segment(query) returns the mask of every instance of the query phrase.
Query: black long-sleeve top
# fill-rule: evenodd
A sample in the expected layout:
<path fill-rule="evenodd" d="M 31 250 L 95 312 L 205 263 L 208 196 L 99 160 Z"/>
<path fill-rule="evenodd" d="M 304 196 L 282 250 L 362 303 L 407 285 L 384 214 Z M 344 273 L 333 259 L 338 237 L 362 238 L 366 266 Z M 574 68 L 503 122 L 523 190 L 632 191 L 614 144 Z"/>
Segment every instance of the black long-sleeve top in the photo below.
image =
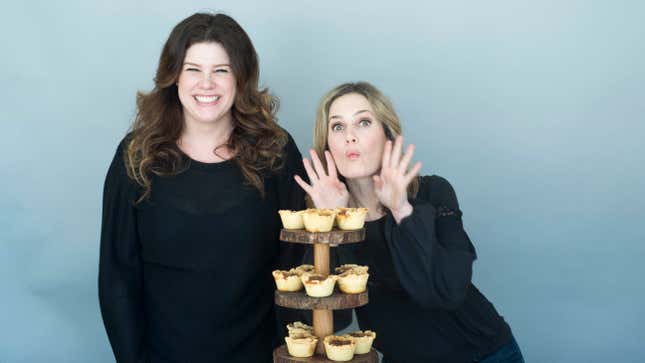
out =
<path fill-rule="evenodd" d="M 475 250 L 463 227 L 461 213 L 454 190 L 446 180 L 437 176 L 420 177 L 420 187 L 416 198 L 412 199 L 413 212 L 398 225 L 390 213 L 378 220 L 366 223 L 366 240 L 361 243 L 337 247 L 340 263 L 356 263 L 369 266 L 369 304 L 356 309 L 358 321 L 361 328 L 375 331 L 378 335 L 373 345 L 384 354 L 384 362 L 432 362 L 453 363 L 470 362 L 491 352 L 511 340 L 510 328 L 492 305 L 471 282 L 472 265 L 477 256 Z"/>
<path fill-rule="evenodd" d="M 270 362 L 273 348 L 278 342 L 273 298 L 274 286 L 271 270 L 280 265 L 279 252 L 283 247 L 283 261 L 291 261 L 289 245 L 278 243 L 280 223 L 278 209 L 302 209 L 305 195 L 293 179 L 294 172 L 303 176 L 301 156 L 291 136 L 284 150 L 285 166 L 276 173 L 265 174 L 265 198 L 253 187 L 246 184 L 240 169 L 234 160 L 217 163 L 202 163 L 185 157 L 190 166 L 178 175 L 167 177 L 153 176 L 151 197 L 136 205 L 142 190 L 127 175 L 122 156 L 127 142 L 127 136 L 119 146 L 107 174 L 104 190 L 99 273 L 99 297 L 102 316 L 117 363 L 149 362 Z M 296 259 L 303 251 L 295 251 Z"/>

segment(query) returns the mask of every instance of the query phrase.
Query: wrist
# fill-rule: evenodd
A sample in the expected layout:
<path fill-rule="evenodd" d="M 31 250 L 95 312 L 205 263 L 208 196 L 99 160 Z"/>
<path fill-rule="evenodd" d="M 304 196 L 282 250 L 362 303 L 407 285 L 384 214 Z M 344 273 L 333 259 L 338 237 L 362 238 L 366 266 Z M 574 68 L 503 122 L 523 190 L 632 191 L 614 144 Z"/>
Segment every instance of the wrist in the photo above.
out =
<path fill-rule="evenodd" d="M 405 218 L 412 214 L 413 208 L 411 204 L 407 201 L 397 209 L 389 209 L 392 214 L 398 225 Z"/>

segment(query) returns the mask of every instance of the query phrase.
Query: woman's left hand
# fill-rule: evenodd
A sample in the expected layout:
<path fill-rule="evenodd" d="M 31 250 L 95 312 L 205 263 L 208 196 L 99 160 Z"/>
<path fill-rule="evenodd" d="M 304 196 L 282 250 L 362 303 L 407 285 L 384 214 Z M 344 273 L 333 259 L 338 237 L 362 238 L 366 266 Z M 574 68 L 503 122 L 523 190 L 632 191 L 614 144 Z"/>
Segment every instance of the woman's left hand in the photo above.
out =
<path fill-rule="evenodd" d="M 381 204 L 390 210 L 397 223 L 412 213 L 412 207 L 408 201 L 407 192 L 407 188 L 410 183 L 418 174 L 421 167 L 421 162 L 416 162 L 412 168 L 408 171 L 407 169 L 414 152 L 414 145 L 410 144 L 407 148 L 405 154 L 401 155 L 402 151 L 403 139 L 401 136 L 397 136 L 393 146 L 392 141 L 388 140 L 384 148 L 380 173 L 373 176 L 376 194 Z"/>

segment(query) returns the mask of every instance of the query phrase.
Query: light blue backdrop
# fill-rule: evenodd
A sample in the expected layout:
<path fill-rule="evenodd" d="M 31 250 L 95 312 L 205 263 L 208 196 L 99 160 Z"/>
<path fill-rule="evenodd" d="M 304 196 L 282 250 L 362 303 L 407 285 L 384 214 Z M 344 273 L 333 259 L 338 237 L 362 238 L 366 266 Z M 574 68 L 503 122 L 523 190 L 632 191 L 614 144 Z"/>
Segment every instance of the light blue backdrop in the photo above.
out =
<path fill-rule="evenodd" d="M 396 1 L 385 7 L 373 1 L 287 1 L 255 3 L 238 1 L 121 1 L 13 2 L 3 5 L 0 26 L 1 59 L 0 232 L 0 362 L 109 362 L 114 361 L 99 314 L 96 288 L 102 183 L 109 163 L 133 116 L 135 91 L 150 89 L 160 49 L 173 25 L 197 10 L 223 10 L 236 18 L 251 35 L 261 59 L 262 81 L 282 99 L 280 122 L 293 134 L 302 151 L 309 147 L 315 106 L 322 93 L 344 80 L 370 80 L 394 101 L 426 172 L 448 177 L 457 191 L 464 213 L 464 223 L 479 253 L 474 280 L 511 324 L 528 362 L 645 362 L 645 289 L 643 285 L 645 248 L 645 170 L 645 24 L 645 3 L 638 1 Z"/>

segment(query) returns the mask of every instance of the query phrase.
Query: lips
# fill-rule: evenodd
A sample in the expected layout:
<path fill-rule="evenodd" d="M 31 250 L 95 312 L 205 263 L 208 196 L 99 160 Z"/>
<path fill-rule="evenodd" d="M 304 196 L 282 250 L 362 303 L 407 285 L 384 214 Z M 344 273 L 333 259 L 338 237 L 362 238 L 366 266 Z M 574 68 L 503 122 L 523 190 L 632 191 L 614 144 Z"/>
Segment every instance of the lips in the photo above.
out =
<path fill-rule="evenodd" d="M 357 151 L 347 151 L 345 154 L 347 158 L 351 160 L 355 160 L 359 158 L 360 157 L 360 153 Z"/>

